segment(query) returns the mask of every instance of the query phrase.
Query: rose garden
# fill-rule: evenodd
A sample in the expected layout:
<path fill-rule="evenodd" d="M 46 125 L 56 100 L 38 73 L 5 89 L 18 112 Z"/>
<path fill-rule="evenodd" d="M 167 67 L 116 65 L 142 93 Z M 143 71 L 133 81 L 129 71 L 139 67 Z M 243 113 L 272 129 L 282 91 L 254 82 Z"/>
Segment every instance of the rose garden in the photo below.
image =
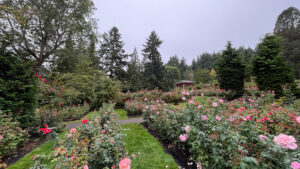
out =
<path fill-rule="evenodd" d="M 29 0 L 21 1 L 6 0 L 1 2 L 0 61 L 0 169 L 165 169 L 300 169 L 300 90 L 299 55 L 300 23 L 295 23 L 295 29 L 285 27 L 289 17 L 295 17 L 300 21 L 300 12 L 297 8 L 291 7 L 285 10 L 278 16 L 274 32 L 264 36 L 254 49 L 241 47 L 235 49 L 229 41 L 224 49 L 216 53 L 204 53 L 189 65 L 185 64 L 185 59 L 179 60 L 177 56 L 172 56 L 165 65 L 158 50 L 162 42 L 154 30 L 147 39 L 142 52 L 144 59 L 140 62 L 137 50 L 130 54 L 126 54 L 119 30 L 115 27 L 98 37 L 97 29 L 93 25 L 95 21 L 89 16 L 95 11 L 93 1 L 88 0 L 44 1 Z M 176 82 L 185 82 L 181 86 Z"/>

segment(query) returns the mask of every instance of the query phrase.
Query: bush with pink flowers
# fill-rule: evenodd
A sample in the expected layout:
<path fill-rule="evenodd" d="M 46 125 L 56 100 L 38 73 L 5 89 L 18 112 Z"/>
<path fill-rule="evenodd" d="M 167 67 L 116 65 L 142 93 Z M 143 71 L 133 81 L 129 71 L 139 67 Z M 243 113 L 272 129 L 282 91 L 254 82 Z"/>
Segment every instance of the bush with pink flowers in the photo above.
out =
<path fill-rule="evenodd" d="M 182 107 L 178 110 L 168 106 L 165 106 L 156 113 L 161 104 L 151 105 L 145 105 L 148 107 L 143 116 L 149 128 L 157 132 L 161 139 L 175 145 L 188 155 L 190 160 L 202 165 L 203 168 L 214 168 L 218 169 L 229 168 L 263 168 L 267 169 L 276 168 L 289 168 L 292 162 L 300 158 L 299 142 L 299 125 L 297 122 L 298 112 L 288 106 L 282 105 L 274 101 L 274 94 L 270 93 L 265 93 L 258 97 L 248 96 L 229 102 L 225 102 L 221 99 L 209 98 L 203 97 L 200 101 L 194 100 L 187 100 L 187 105 Z"/>

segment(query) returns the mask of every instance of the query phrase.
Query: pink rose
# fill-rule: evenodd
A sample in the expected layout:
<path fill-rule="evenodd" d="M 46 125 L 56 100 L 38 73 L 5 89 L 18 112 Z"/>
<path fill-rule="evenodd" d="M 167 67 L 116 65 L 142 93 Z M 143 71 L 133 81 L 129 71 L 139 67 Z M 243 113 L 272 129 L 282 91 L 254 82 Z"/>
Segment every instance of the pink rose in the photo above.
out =
<path fill-rule="evenodd" d="M 184 91 L 180 94 L 185 95 L 185 92 Z"/>
<path fill-rule="evenodd" d="M 72 137 L 72 134 L 68 134 L 67 137 L 68 138 Z"/>
<path fill-rule="evenodd" d="M 291 168 L 294 169 L 300 169 L 300 163 L 299 163 L 295 161 L 291 163 Z"/>
<path fill-rule="evenodd" d="M 198 105 L 198 109 L 199 109 L 204 106 L 201 105 Z"/>
<path fill-rule="evenodd" d="M 2 134 L 1 136 L 0 134 L 0 140 L 4 139 L 3 138 Z"/>
<path fill-rule="evenodd" d="M 155 113 L 158 115 L 161 113 L 158 111 Z"/>
<path fill-rule="evenodd" d="M 71 130 L 70 128 L 70 134 L 75 133 L 76 132 L 76 128 L 72 128 Z"/>
<path fill-rule="evenodd" d="M 205 115 L 204 116 L 203 114 L 202 119 L 204 122 L 207 118 L 207 116 Z"/>
<path fill-rule="evenodd" d="M 284 134 L 279 134 L 279 135 L 274 137 L 274 142 L 278 145 L 282 147 L 282 148 L 295 150 L 298 146 L 297 146 L 295 138 L 293 136 L 289 136 Z"/>
<path fill-rule="evenodd" d="M 213 107 L 217 107 L 218 104 L 215 102 L 213 103 L 212 104 Z"/>
<path fill-rule="evenodd" d="M 266 139 L 267 137 L 268 136 L 260 135 L 259 134 L 260 141 L 262 141 Z"/>
<path fill-rule="evenodd" d="M 181 142 L 185 142 L 187 139 L 187 135 L 185 134 L 181 134 L 179 137 Z"/>
<path fill-rule="evenodd" d="M 130 163 L 131 163 L 130 159 L 126 158 L 125 158 L 121 160 L 119 164 L 119 168 L 122 169 L 130 169 Z"/>
<path fill-rule="evenodd" d="M 224 103 L 224 100 L 223 99 L 219 99 L 220 104 L 221 103 Z"/>
<path fill-rule="evenodd" d="M 216 120 L 220 121 L 221 119 L 221 117 L 217 115 L 216 116 Z"/>
<path fill-rule="evenodd" d="M 298 122 L 300 125 L 300 116 L 296 117 L 297 124 Z"/>
<path fill-rule="evenodd" d="M 84 165 L 83 169 L 88 169 L 88 165 L 86 165 L 88 164 Z"/>
<path fill-rule="evenodd" d="M 188 132 L 190 131 L 190 128 L 187 124 L 185 127 L 185 131 Z"/>
<path fill-rule="evenodd" d="M 231 122 L 233 121 L 233 118 L 231 118 L 227 119 Z"/>
<path fill-rule="evenodd" d="M 187 99 L 184 97 L 181 98 L 183 101 Z"/>
<path fill-rule="evenodd" d="M 110 142 L 112 145 L 114 142 L 114 141 L 111 137 Z"/>

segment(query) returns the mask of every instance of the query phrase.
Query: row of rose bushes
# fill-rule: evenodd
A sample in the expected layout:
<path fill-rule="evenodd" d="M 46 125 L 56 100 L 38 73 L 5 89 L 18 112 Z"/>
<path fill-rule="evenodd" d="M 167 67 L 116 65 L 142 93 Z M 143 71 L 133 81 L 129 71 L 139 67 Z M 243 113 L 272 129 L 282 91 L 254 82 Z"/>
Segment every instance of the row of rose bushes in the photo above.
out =
<path fill-rule="evenodd" d="M 112 105 L 105 105 L 99 111 L 100 116 L 95 117 L 90 121 L 86 119 L 82 120 L 82 123 L 80 127 L 70 129 L 69 133 L 63 138 L 57 140 L 57 145 L 54 149 L 50 156 L 40 155 L 33 157 L 34 163 L 31 169 L 42 168 L 40 167 L 48 168 L 44 163 L 51 161 L 56 163 L 55 168 L 82 168 L 86 169 L 91 168 L 98 168 L 109 169 L 113 168 L 128 169 L 130 168 L 130 159 L 125 158 L 126 154 L 124 150 L 124 146 L 122 140 L 121 129 Z"/>
<path fill-rule="evenodd" d="M 171 107 L 161 103 L 144 105 L 142 110 L 145 110 L 143 116 L 149 128 L 157 132 L 161 139 L 171 144 L 174 144 L 183 151 L 188 154 L 190 160 L 197 163 L 198 167 L 219 169 L 228 168 L 263 168 L 267 169 L 280 168 L 296 168 L 300 166 L 300 152 L 297 143 L 299 140 L 300 113 L 289 107 L 284 107 L 274 103 L 274 95 L 270 92 L 257 97 L 253 97 L 247 96 L 238 100 L 225 103 L 223 99 L 217 100 L 204 99 L 200 102 L 197 102 L 192 99 L 187 99 L 187 105 L 182 107 Z"/>

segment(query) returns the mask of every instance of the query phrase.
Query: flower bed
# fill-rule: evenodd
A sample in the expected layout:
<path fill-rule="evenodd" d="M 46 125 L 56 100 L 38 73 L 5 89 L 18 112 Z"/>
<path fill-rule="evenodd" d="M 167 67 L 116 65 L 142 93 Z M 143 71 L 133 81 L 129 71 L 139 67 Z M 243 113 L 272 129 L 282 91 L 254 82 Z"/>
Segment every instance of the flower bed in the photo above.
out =
<path fill-rule="evenodd" d="M 299 122 L 296 121 L 296 117 L 299 117 L 299 113 L 288 107 L 280 106 L 275 103 L 272 93 L 263 94 L 259 97 L 245 97 L 241 99 L 226 103 L 222 99 L 218 100 L 207 100 L 200 102 L 189 100 L 187 106 L 179 110 L 175 110 L 170 107 L 161 107 L 161 105 L 149 105 L 144 114 L 144 118 L 150 129 L 154 130 L 159 134 L 161 139 L 174 144 L 183 151 L 188 154 L 190 160 L 194 161 L 199 167 L 208 168 L 271 168 L 289 168 L 299 162 L 300 152 L 296 140 L 299 140 Z M 157 108 L 161 108 L 158 112 Z"/>
<path fill-rule="evenodd" d="M 43 162 L 50 159 L 56 161 L 56 165 L 55 168 L 111 168 L 117 168 L 119 163 L 121 168 L 125 166 L 126 168 L 130 164 L 130 160 L 125 158 L 124 161 L 124 148 L 122 140 L 122 134 L 120 134 L 120 127 L 118 121 L 115 117 L 114 111 L 111 105 L 105 105 L 100 111 L 100 117 L 95 118 L 95 120 L 90 121 L 86 119 L 82 120 L 82 124 L 80 127 L 71 129 L 66 137 L 57 141 L 58 145 L 55 149 L 51 157 L 46 157 L 42 155 L 33 157 L 35 162 L 34 166 L 37 168 L 42 166 Z"/>

